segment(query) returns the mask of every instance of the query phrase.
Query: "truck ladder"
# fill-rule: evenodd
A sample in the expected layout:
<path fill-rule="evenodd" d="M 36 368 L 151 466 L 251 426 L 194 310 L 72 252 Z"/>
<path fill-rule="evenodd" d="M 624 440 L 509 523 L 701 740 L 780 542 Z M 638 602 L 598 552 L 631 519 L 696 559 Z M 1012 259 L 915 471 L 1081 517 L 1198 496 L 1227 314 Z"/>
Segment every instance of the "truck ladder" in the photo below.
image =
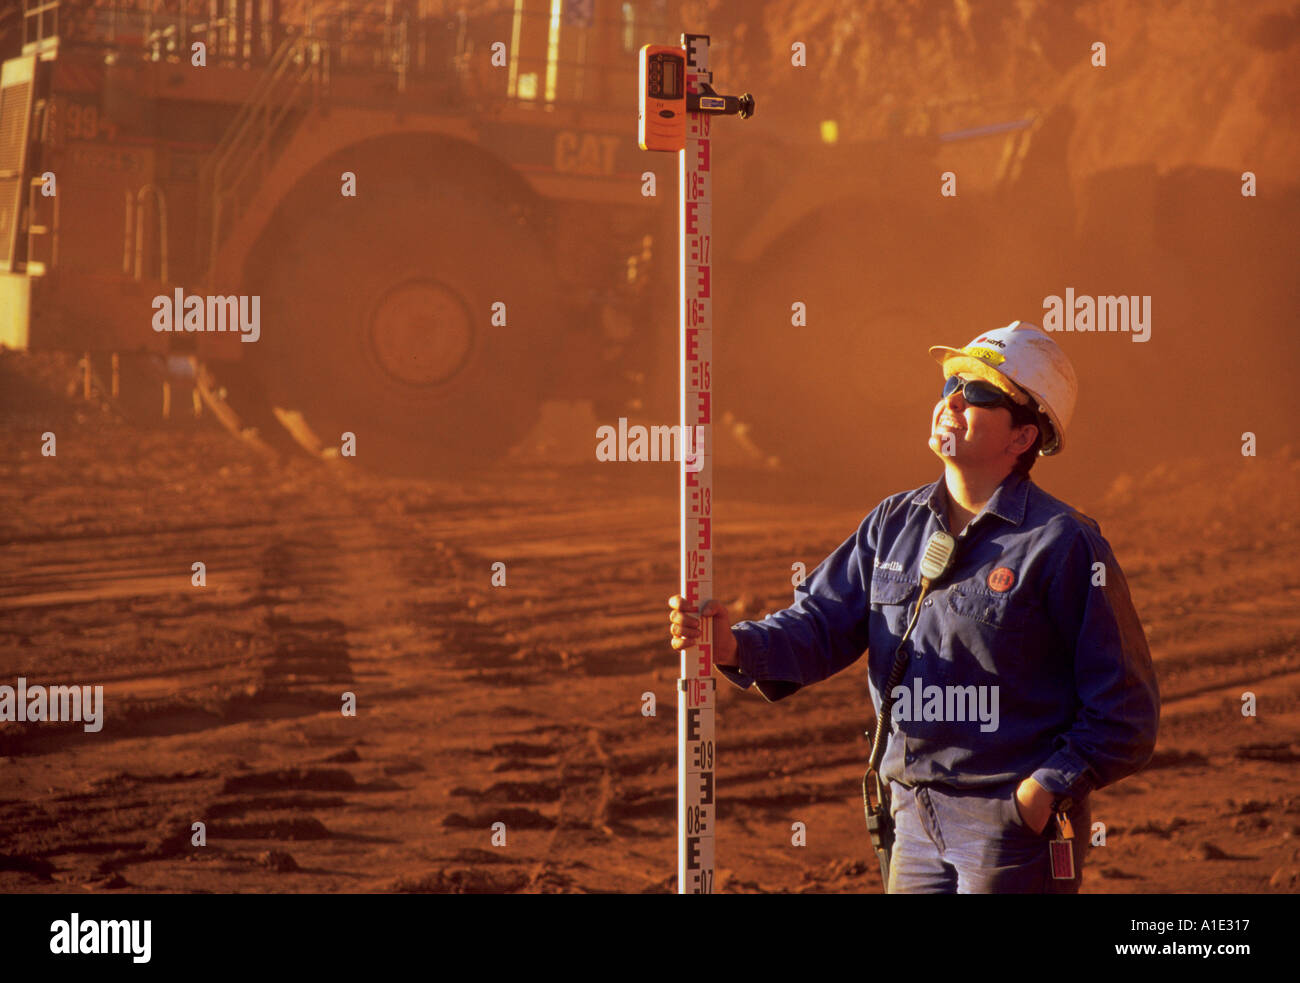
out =
<path fill-rule="evenodd" d="M 240 109 L 205 166 L 204 185 L 209 198 L 207 275 L 212 276 L 222 242 L 233 228 L 274 161 L 276 153 L 285 146 L 292 126 L 290 112 L 318 106 L 329 79 L 329 48 L 322 40 L 301 34 L 286 38 L 274 55 L 246 103 Z"/>

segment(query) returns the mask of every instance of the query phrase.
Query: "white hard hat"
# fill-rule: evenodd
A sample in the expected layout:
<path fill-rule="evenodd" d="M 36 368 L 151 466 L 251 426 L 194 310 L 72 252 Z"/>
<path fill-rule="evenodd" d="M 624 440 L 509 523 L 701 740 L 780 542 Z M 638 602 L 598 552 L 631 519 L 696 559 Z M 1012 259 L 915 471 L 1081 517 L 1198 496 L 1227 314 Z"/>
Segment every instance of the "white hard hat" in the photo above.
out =
<path fill-rule="evenodd" d="M 1060 346 L 1038 326 L 1022 321 L 1015 321 L 1005 327 L 982 333 L 960 350 L 945 346 L 932 346 L 928 351 L 940 361 L 945 378 L 964 372 L 989 381 L 1008 394 L 1020 405 L 1027 405 L 1031 399 L 1050 422 L 1053 433 L 1044 435 L 1039 455 L 1049 456 L 1060 452 L 1076 402 L 1078 386 L 1074 368 Z"/>

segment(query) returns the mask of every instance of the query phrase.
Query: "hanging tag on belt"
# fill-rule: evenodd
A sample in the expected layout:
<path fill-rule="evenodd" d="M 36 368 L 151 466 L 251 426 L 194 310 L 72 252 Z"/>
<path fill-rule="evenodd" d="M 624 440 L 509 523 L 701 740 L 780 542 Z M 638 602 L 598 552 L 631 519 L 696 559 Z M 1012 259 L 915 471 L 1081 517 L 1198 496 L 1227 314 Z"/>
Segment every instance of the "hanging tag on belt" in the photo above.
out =
<path fill-rule="evenodd" d="M 1075 876 L 1075 869 L 1073 853 L 1073 828 L 1064 810 L 1056 814 L 1057 834 L 1049 845 L 1052 873 L 1052 877 L 1057 880 L 1073 880 Z"/>

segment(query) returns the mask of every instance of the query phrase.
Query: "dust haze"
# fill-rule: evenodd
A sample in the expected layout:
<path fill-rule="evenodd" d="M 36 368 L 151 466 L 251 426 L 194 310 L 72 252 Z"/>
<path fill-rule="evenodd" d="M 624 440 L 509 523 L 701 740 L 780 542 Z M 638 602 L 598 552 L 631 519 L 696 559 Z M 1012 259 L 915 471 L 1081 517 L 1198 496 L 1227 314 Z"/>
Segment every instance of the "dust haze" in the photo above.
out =
<path fill-rule="evenodd" d="M 0 722 L 0 891 L 667 892 L 676 889 L 676 654 L 669 648 L 665 601 L 678 587 L 677 469 L 666 463 L 596 463 L 597 426 L 677 422 L 676 160 L 636 150 L 636 90 L 568 117 L 563 106 L 504 131 L 514 109 L 420 76 L 386 88 L 336 62 L 333 116 L 306 115 L 240 205 L 211 269 L 199 229 L 176 231 L 168 281 L 262 298 L 261 340 L 207 358 L 207 397 L 145 337 L 148 323 L 117 320 L 113 289 L 91 288 L 98 238 L 121 272 L 119 178 L 67 189 L 60 245 L 69 299 L 46 343 L 0 354 L 0 680 L 104 685 L 103 731 L 62 723 Z M 1063 454 L 1036 463 L 1033 481 L 1098 520 L 1128 580 L 1158 672 L 1163 711 L 1156 757 L 1137 775 L 1091 797 L 1107 841 L 1088 855 L 1083 893 L 1294 892 L 1300 885 L 1300 578 L 1295 507 L 1300 470 L 1290 357 L 1299 305 L 1300 9 L 1296 4 L 865 2 L 686 3 L 689 24 L 633 25 L 635 45 L 708 31 L 719 89 L 755 94 L 757 115 L 714 131 L 716 588 L 741 618 L 788 606 L 793 563 L 812 569 L 885 496 L 939 477 L 925 438 L 943 378 L 927 350 L 1021 319 L 1042 325 L 1049 296 L 1150 297 L 1150 332 L 1055 333 L 1079 374 L 1079 400 Z M 871 708 L 863 663 L 778 705 L 718 684 L 718 891 L 881 892 L 860 802 Z M 497 87 L 482 39 L 509 38 L 510 4 L 417 3 L 429 44 Z M 102 110 L 140 134 L 166 131 L 163 102 L 122 102 L 121 74 Z M 390 121 L 452 101 L 475 141 Z M 181 216 L 203 186 L 179 169 L 154 174 Z M 157 241 L 145 241 L 141 297 L 163 280 Z M 626 144 L 583 141 L 626 110 Z M 338 174 L 357 172 L 361 209 L 343 210 Z M 0 20 L 3 56 L 20 51 L 18 16 Z M 67 215 L 100 200 L 80 241 Z M 284 3 L 286 24 L 305 24 L 305 5 Z M 614 31 L 607 58 L 636 60 Z M 642 171 L 657 172 L 658 198 L 642 196 Z M 109 385 L 111 351 L 121 352 L 118 396 Z M 337 453 L 342 432 L 356 434 L 356 457 Z M 807 847 L 789 845 L 794 821 L 808 827 Z M 497 300 L 510 312 L 503 328 L 486 320 Z M 806 68 L 790 64 L 795 41 L 806 43 Z M 357 716 L 340 714 L 342 693 L 356 695 Z M 43 433 L 57 434 L 57 456 L 41 454 Z"/>

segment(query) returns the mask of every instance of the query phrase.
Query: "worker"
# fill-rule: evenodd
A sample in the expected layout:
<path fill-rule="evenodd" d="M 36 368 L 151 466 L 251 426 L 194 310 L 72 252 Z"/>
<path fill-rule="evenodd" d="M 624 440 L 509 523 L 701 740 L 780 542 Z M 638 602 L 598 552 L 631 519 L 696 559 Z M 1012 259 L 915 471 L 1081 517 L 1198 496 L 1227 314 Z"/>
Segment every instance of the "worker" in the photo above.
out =
<path fill-rule="evenodd" d="M 1076 400 L 1075 371 L 1056 341 L 1035 325 L 1019 322 L 981 334 L 964 348 L 932 347 L 945 381 L 930 421 L 929 445 L 944 464 L 943 477 L 931 484 L 886 498 L 798 588 L 789 609 L 733 626 L 725 604 L 708 599 L 698 613 L 678 595 L 669 600 L 673 648 L 691 647 L 700 640 L 699 614 L 712 619 L 713 660 L 727 679 L 774 702 L 849 667 L 867 650 L 869 688 L 884 746 L 877 760 L 884 799 L 881 865 L 888 893 L 1076 893 L 1091 832 L 1090 793 L 1132 774 L 1152 757 L 1160 701 L 1147 642 L 1122 572 L 1097 523 L 1037 486 L 1028 475 L 1037 457 L 1061 453 Z M 951 548 L 944 571 L 923 576 L 923 553 L 946 540 Z M 900 682 L 885 693 L 892 671 Z"/>

